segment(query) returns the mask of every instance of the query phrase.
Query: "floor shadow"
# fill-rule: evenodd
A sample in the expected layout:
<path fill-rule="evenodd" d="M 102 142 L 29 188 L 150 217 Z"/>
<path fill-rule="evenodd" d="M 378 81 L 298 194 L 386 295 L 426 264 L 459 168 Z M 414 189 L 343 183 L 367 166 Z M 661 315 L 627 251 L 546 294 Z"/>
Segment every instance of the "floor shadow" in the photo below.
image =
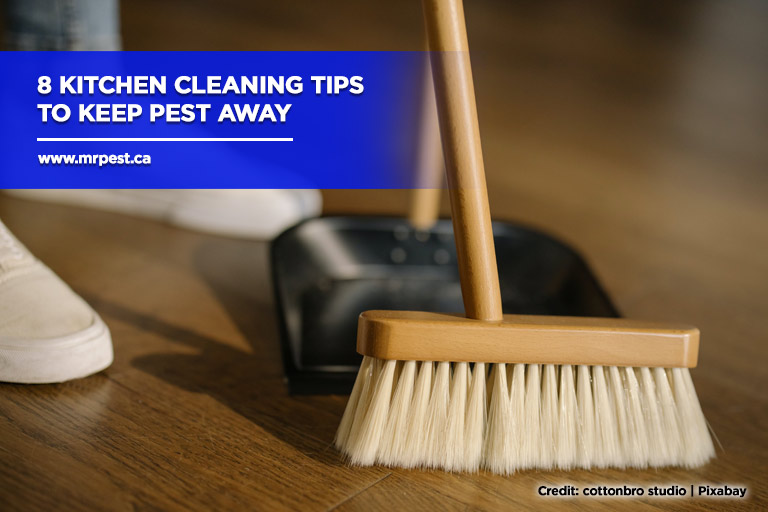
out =
<path fill-rule="evenodd" d="M 250 344 L 250 350 L 241 350 L 225 342 L 164 321 L 156 317 L 92 296 L 83 297 L 103 314 L 174 342 L 195 349 L 196 354 L 160 353 L 138 357 L 130 362 L 133 366 L 182 389 L 207 394 L 240 415 L 319 462 L 331 465 L 342 465 L 341 459 L 330 446 L 347 398 L 339 396 L 289 396 L 284 378 L 268 269 L 266 244 L 235 240 L 222 239 L 203 242 L 195 256 L 195 266 Z"/>

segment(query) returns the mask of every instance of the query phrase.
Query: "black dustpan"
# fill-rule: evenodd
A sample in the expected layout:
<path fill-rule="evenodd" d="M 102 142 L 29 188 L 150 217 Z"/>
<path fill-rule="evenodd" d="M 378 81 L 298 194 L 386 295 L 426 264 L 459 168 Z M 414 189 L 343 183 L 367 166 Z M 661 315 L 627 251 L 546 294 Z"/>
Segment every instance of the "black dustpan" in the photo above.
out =
<path fill-rule="evenodd" d="M 442 219 L 428 231 L 415 231 L 406 219 L 373 217 L 326 217 L 308 220 L 284 232 L 272 243 L 271 252 L 273 279 L 287 381 L 291 393 L 302 394 L 349 393 L 361 360 L 355 349 L 358 316 L 362 311 L 375 309 L 438 312 L 462 312 L 463 308 L 451 221 Z M 571 248 L 540 232 L 508 223 L 495 222 L 493 226 L 504 313 L 605 317 L 616 317 L 618 313 L 582 258 Z"/>
<path fill-rule="evenodd" d="M 291 393 L 348 393 L 351 389 L 362 358 L 356 353 L 357 321 L 360 312 L 373 309 L 436 312 L 464 312 L 452 225 L 449 220 L 437 221 L 441 187 L 444 177 L 442 150 L 429 62 L 425 62 L 417 164 L 415 168 L 416 186 L 412 193 L 409 218 L 355 217 L 327 217 L 308 220 L 281 234 L 273 243 L 271 249 L 273 280 L 280 325 L 286 375 Z M 505 223 L 495 223 L 493 227 L 504 313 L 516 313 L 606 317 L 618 314 L 582 259 L 570 248 L 540 232 Z"/>

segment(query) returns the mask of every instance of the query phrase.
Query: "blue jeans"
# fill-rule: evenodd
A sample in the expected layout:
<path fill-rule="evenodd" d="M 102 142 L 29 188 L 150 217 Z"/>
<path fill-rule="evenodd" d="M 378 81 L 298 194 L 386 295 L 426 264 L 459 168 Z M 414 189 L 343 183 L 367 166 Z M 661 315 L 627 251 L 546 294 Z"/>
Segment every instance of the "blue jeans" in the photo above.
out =
<path fill-rule="evenodd" d="M 6 47 L 11 50 L 119 50 L 121 46 L 119 26 L 119 0 L 6 0 Z"/>

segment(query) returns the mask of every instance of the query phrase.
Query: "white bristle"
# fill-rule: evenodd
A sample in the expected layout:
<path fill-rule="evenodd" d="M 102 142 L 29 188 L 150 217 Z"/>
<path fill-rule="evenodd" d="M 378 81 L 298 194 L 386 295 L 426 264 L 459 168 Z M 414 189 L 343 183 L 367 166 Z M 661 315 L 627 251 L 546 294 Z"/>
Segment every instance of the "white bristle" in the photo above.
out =
<path fill-rule="evenodd" d="M 367 358 L 370 362 L 366 369 L 358 402 L 358 406 L 354 409 L 352 417 L 352 423 L 346 438 L 344 451 L 349 452 L 354 444 L 357 437 L 364 418 L 370 404 L 372 395 L 375 385 L 378 369 L 381 365 L 379 360 L 372 358 Z M 367 361 L 363 360 L 363 364 Z"/>
<path fill-rule="evenodd" d="M 406 431 L 406 447 L 401 465 L 406 468 L 415 467 L 423 464 L 425 459 L 427 436 L 427 409 L 431 393 L 433 374 L 433 362 L 422 362 L 415 385 L 410 414 Z"/>
<path fill-rule="evenodd" d="M 522 467 L 521 455 L 522 449 L 521 443 L 525 436 L 525 431 L 528 426 L 526 421 L 525 412 L 525 364 L 507 365 L 510 402 L 510 409 L 511 419 L 510 430 L 508 434 L 512 440 L 511 445 L 512 455 L 514 458 L 513 462 L 510 466 L 510 470 L 513 471 Z"/>
<path fill-rule="evenodd" d="M 338 450 L 345 451 L 355 415 L 360 413 L 360 399 L 365 389 L 369 389 L 372 376 L 372 370 L 374 362 L 374 358 L 365 356 L 362 362 L 346 407 L 335 438 L 335 445 Z"/>
<path fill-rule="evenodd" d="M 554 467 L 555 455 L 557 446 L 555 436 L 557 431 L 558 415 L 557 369 L 555 365 L 545 365 L 543 371 L 541 420 L 541 444 L 539 448 L 541 455 L 541 468 L 548 469 Z"/>
<path fill-rule="evenodd" d="M 378 448 L 389 413 L 396 361 L 386 361 L 378 373 L 371 399 L 369 406 L 363 418 L 362 423 L 354 438 L 350 447 L 350 455 L 352 464 L 369 465 L 375 461 Z"/>
<path fill-rule="evenodd" d="M 667 464 L 680 458 L 682 454 L 682 441 L 680 434 L 676 407 L 667 375 L 663 368 L 653 368 L 654 382 L 656 386 L 657 398 L 660 405 L 662 424 L 664 432 L 664 441 L 666 441 L 667 447 L 668 459 Z"/>
<path fill-rule="evenodd" d="M 509 436 L 511 421 L 511 412 L 508 391 L 505 364 L 492 364 L 489 386 L 490 400 L 488 411 L 488 423 L 486 429 L 484 451 L 485 467 L 495 473 L 508 474 L 511 458 L 512 460 L 511 445 L 512 441 Z"/>
<path fill-rule="evenodd" d="M 410 413 L 415 381 L 416 361 L 407 361 L 402 365 L 390 408 L 390 413 L 379 448 L 377 456 L 377 462 L 384 465 L 395 465 L 402 462 L 406 438 L 402 433 L 406 431 L 408 417 Z"/>
<path fill-rule="evenodd" d="M 445 448 L 448 406 L 450 394 L 450 362 L 438 362 L 427 413 L 428 418 L 426 444 L 428 450 L 424 459 L 427 467 L 441 467 L 443 456 L 442 452 Z"/>
<path fill-rule="evenodd" d="M 520 467 L 525 468 L 539 467 L 541 459 L 540 445 L 541 443 L 541 389 L 540 366 L 535 364 L 533 365 L 528 365 L 526 377 L 525 390 L 525 398 L 524 415 L 527 427 L 523 429 L 519 455 Z"/>
<path fill-rule="evenodd" d="M 596 432 L 597 446 L 595 454 L 595 463 L 598 467 L 617 466 L 620 459 L 619 445 L 616 416 L 614 404 L 610 396 L 609 385 L 605 378 L 604 366 L 594 366 L 592 370 L 593 384 L 593 396 L 596 414 Z"/>
<path fill-rule="evenodd" d="M 569 469 L 574 466 L 577 460 L 578 452 L 577 435 L 578 415 L 573 369 L 572 365 L 563 365 L 560 370 L 559 417 L 556 438 L 557 446 L 555 460 L 557 467 L 561 469 Z"/>
<path fill-rule="evenodd" d="M 476 363 L 472 371 L 471 384 L 465 419 L 465 470 L 473 472 L 478 470 L 482 459 L 484 432 L 486 421 L 486 368 L 484 363 Z"/>
<path fill-rule="evenodd" d="M 648 465 L 649 453 L 649 446 L 647 429 L 646 424 L 647 420 L 642 407 L 641 389 L 636 377 L 635 371 L 631 366 L 623 369 L 625 382 L 627 393 L 627 408 L 629 419 L 629 439 L 625 443 L 626 451 L 625 455 L 628 461 L 628 466 L 635 467 L 645 467 Z"/>
<path fill-rule="evenodd" d="M 683 462 L 686 467 L 695 467 L 701 465 L 714 455 L 714 446 L 703 414 L 699 405 L 698 398 L 690 375 L 690 371 L 686 368 L 673 368 L 672 373 L 673 386 L 680 420 L 681 431 L 685 433 L 683 437 Z"/>
<path fill-rule="evenodd" d="M 688 369 L 638 368 L 558 365 L 491 364 L 475 363 L 470 371 L 470 363 L 383 361 L 365 356 L 334 442 L 353 464 L 366 465 L 377 463 L 393 466 L 439 468 L 451 471 L 476 471 L 482 468 L 505 475 L 518 470 L 584 467 L 655 467 L 668 465 L 699 466 L 714 456 L 714 448 Z"/>
<path fill-rule="evenodd" d="M 626 389 L 618 367 L 608 367 L 608 375 L 609 387 L 611 391 L 611 399 L 613 403 L 617 426 L 618 442 L 618 448 L 616 460 L 613 465 L 619 467 L 625 467 L 631 459 L 628 454 L 632 451 L 631 427 L 629 423 L 626 393 Z"/>
<path fill-rule="evenodd" d="M 595 414 L 591 381 L 590 368 L 585 365 L 579 365 L 577 372 L 577 399 L 579 410 L 580 427 L 579 432 L 579 448 L 578 463 L 580 467 L 588 468 L 592 464 L 594 455 L 597 449 L 596 444 L 596 439 Z"/>
<path fill-rule="evenodd" d="M 662 415 L 659 402 L 656 395 L 656 388 L 650 368 L 645 367 L 639 368 L 642 405 L 649 443 L 648 446 L 648 455 L 649 465 L 656 467 L 664 466 L 668 464 L 671 459 L 664 437 L 665 433 L 662 421 Z"/>
<path fill-rule="evenodd" d="M 465 362 L 456 364 L 454 369 L 450 392 L 450 398 L 448 410 L 445 438 L 443 446 L 443 455 L 441 467 L 449 471 L 461 471 L 465 469 L 465 422 L 467 405 L 469 364 Z"/>

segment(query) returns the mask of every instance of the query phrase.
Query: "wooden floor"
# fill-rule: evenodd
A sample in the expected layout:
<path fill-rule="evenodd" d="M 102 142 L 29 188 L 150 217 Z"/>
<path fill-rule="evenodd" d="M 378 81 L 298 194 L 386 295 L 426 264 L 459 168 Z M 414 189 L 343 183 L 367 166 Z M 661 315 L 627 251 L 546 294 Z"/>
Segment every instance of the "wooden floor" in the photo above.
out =
<path fill-rule="evenodd" d="M 587 258 L 621 311 L 628 316 L 688 322 L 702 329 L 700 364 L 693 374 L 702 405 L 720 444 L 717 460 L 697 470 L 526 472 L 509 477 L 347 467 L 330 445 L 346 399 L 342 396 L 290 397 L 283 380 L 264 244 L 207 236 L 123 216 L 0 197 L 0 217 L 23 242 L 95 307 L 112 330 L 116 353 L 114 366 L 97 376 L 60 385 L 0 387 L 0 510 L 426 510 L 564 509 L 573 506 L 597 510 L 630 507 L 646 510 L 766 509 L 768 464 L 768 94 L 768 4 L 750 1 L 698 2 L 468 2 L 467 11 L 493 216 L 540 227 L 576 245 Z M 288 2 L 129 0 L 122 5 L 126 49 L 419 49 L 421 25 L 418 2 L 353 2 Z M 673 484 L 724 483 L 749 486 L 748 502 L 683 498 L 665 501 L 541 501 L 535 490 L 542 484 Z M 404 213 L 407 193 L 326 191 L 326 212 Z"/>

